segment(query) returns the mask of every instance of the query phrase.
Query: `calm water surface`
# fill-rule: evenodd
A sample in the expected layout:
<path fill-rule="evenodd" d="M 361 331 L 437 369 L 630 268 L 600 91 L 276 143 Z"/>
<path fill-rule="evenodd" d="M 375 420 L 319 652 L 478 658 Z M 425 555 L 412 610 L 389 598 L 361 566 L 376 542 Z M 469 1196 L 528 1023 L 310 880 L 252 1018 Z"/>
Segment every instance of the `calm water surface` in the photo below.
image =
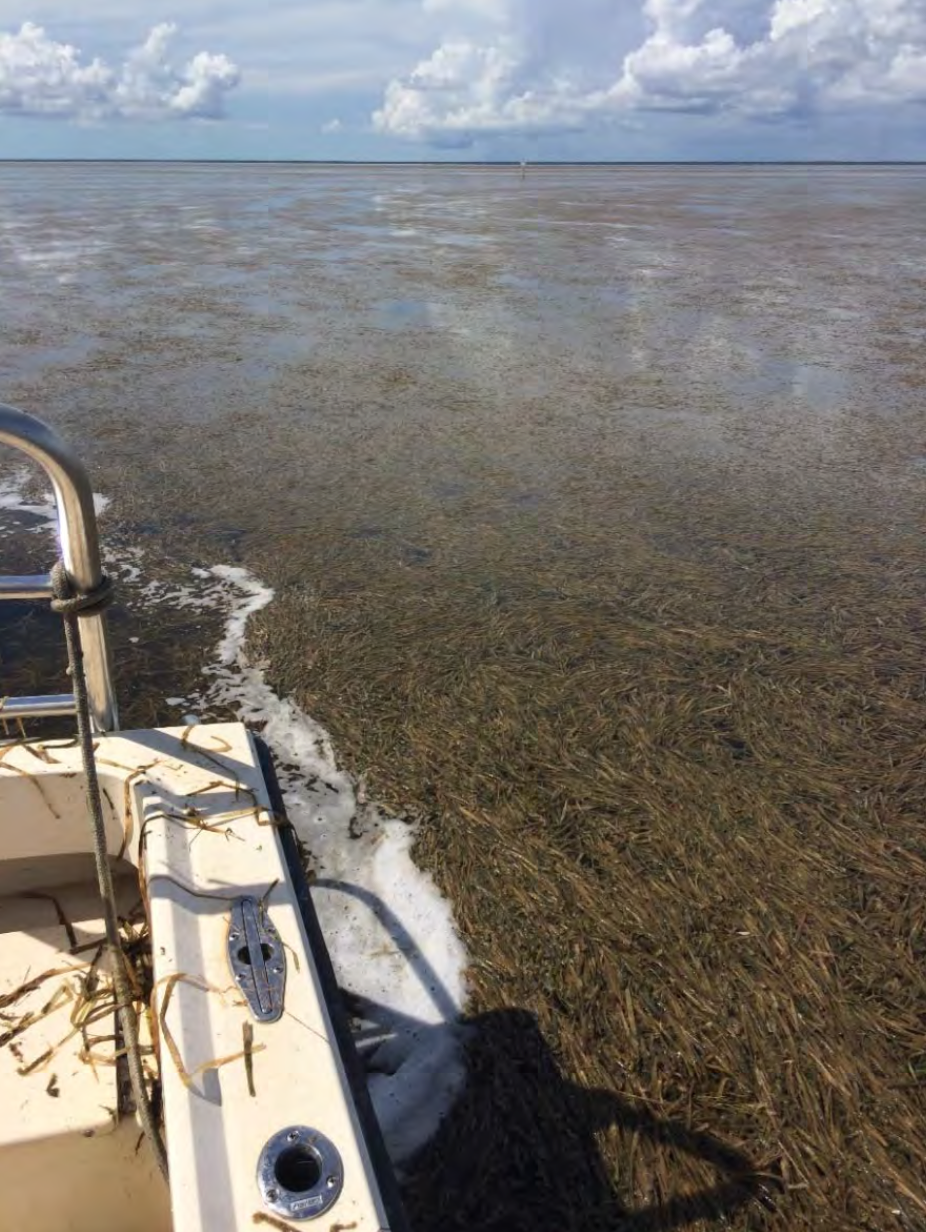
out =
<path fill-rule="evenodd" d="M 603 877 L 604 899 L 659 903 L 667 866 L 691 904 L 710 880 L 666 854 L 634 867 L 621 890 L 608 791 L 634 818 L 675 815 L 686 835 L 704 834 L 707 863 L 730 848 L 719 824 L 734 806 L 793 825 L 813 798 L 813 825 L 877 790 L 859 767 L 901 765 L 911 732 L 922 729 L 923 488 L 926 483 L 926 168 L 737 168 L 501 169 L 166 165 L 0 165 L 0 397 L 49 419 L 76 443 L 111 503 L 103 530 L 122 552 L 144 551 L 146 572 L 189 581 L 191 568 L 240 563 L 277 591 L 251 634 L 272 681 L 330 727 L 348 764 L 393 805 L 428 818 L 421 852 L 455 901 L 475 960 L 475 1009 L 530 1005 L 569 1072 L 611 1084 L 628 1047 L 615 1023 L 599 1039 L 589 1025 L 589 991 L 547 993 L 543 963 L 565 970 L 590 927 L 572 898 L 548 898 L 551 926 L 542 944 L 516 891 L 524 865 L 493 846 L 500 832 L 536 845 L 531 877 Z M 130 582 L 115 631 L 129 721 L 178 720 L 165 699 L 194 691 L 218 632 L 209 610 L 156 611 Z M 897 1187 L 877 1206 L 861 1154 L 851 1201 L 794 1166 L 796 1206 L 781 1227 L 822 1227 L 837 1203 L 885 1228 Z M 714 938 L 723 965 L 744 1022 L 765 1015 L 733 924 Z M 704 1106 L 702 1120 L 759 1155 L 790 1120 L 747 1121 Z M 7 620 L 3 690 L 22 682 L 15 661 L 42 621 Z M 775 877 L 770 846 L 733 873 L 749 902 Z M 640 1069 L 634 1081 L 648 1108 L 676 1099 Z M 814 893 L 835 912 L 849 907 L 840 872 Z M 614 1144 L 602 1150 L 624 1186 L 646 1189 Z M 902 696 L 904 720 L 879 725 L 881 687 Z M 865 1036 L 821 1020 L 820 1034 L 860 1053 Z M 697 786 L 666 782 L 671 765 L 703 769 Z M 673 1088 L 702 1096 L 694 1060 Z M 25 567 L 26 540 L 3 541 L 11 566 Z M 729 702 L 763 683 L 750 717 Z M 705 990 L 705 1033 L 724 1018 Z M 848 1112 L 842 1152 L 861 1152 Z M 789 859 L 780 859 L 781 903 L 787 899 Z M 766 638 L 762 664 L 740 656 Z M 467 837 L 477 818 L 489 828 L 475 845 Z M 614 938 L 628 934 L 615 904 Z"/>

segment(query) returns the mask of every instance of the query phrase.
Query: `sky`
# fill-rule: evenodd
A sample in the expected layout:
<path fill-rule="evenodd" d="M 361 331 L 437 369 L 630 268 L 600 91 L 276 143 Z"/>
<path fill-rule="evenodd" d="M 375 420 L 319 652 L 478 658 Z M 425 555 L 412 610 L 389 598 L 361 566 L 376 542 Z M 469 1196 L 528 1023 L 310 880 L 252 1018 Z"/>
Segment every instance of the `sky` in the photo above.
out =
<path fill-rule="evenodd" d="M 413 160 L 527 160 L 926 159 L 926 0 L 260 0 L 186 0 L 175 8 L 152 0 L 0 0 L 0 158 L 97 157 Z"/>

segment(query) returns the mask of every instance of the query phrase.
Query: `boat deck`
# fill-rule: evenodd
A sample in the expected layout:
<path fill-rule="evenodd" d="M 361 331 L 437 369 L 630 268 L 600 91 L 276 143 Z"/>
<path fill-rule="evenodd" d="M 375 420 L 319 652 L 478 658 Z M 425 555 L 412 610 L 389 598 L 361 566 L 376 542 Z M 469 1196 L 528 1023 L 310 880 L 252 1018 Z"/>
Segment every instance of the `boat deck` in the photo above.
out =
<path fill-rule="evenodd" d="M 0 1107 L 17 1110 L 0 1133 L 1 1232 L 162 1232 L 224 1232 L 276 1219 L 284 1224 L 323 1214 L 357 1232 L 380 1232 L 388 1221 L 316 961 L 253 739 L 241 723 L 99 735 L 96 750 L 110 857 L 119 869 L 129 917 L 134 898 L 150 935 L 150 964 L 136 979 L 139 1015 L 157 1041 L 170 1179 L 170 1216 L 164 1185 L 139 1142 L 138 1127 L 119 1088 L 113 1000 L 99 1000 L 106 974 L 93 968 L 103 930 L 90 871 L 90 836 L 79 751 L 71 741 L 17 743 L 0 749 L 0 926 L 3 930 L 0 1013 Z M 82 1186 L 93 1192 L 103 1176 L 120 1178 L 103 1201 L 75 1199 Z M 259 1162 L 266 1145 L 281 1134 L 269 1174 L 258 1184 Z M 261 971 L 275 984 L 268 1013 L 254 1010 L 261 997 Z M 72 884 L 78 868 L 86 870 L 82 886 Z"/>

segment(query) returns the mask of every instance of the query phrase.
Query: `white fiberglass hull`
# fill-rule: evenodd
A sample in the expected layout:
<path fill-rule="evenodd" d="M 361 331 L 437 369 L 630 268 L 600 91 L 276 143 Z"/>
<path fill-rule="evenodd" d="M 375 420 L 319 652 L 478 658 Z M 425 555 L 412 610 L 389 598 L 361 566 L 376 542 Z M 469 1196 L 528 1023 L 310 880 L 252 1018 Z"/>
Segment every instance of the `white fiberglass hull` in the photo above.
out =
<path fill-rule="evenodd" d="M 109 980 L 98 959 L 102 928 L 95 891 L 81 759 L 73 741 L 16 742 L 0 747 L 0 1189 L 0 1232 L 168 1232 L 230 1232 L 257 1227 L 336 1227 L 366 1232 L 398 1227 L 387 1168 L 344 1042 L 327 958 L 293 859 L 294 843 L 272 801 L 254 739 L 241 723 L 108 734 L 94 738 L 111 855 L 123 910 L 139 905 L 126 937 L 149 930 L 151 967 L 136 967 L 136 983 L 147 973 L 152 995 L 138 987 L 147 1069 L 160 1080 L 170 1176 L 169 1194 L 127 1105 L 113 1007 L 105 998 Z M 235 961 L 235 929 L 243 904 L 268 932 L 259 943 L 278 987 L 261 986 L 276 1020 L 264 1016 L 254 978 Z M 259 1180 L 262 1151 L 286 1130 L 264 1163 L 263 1184 Z M 239 950 L 249 968 L 252 951 Z"/>

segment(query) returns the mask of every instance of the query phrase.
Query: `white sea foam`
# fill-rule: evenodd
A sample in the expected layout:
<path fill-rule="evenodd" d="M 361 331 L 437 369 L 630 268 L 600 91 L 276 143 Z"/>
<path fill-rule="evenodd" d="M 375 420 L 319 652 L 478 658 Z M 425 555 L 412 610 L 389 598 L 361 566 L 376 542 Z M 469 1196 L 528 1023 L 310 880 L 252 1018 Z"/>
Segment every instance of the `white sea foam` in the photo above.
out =
<path fill-rule="evenodd" d="M 466 953 L 455 928 L 451 908 L 431 879 L 410 858 L 415 832 L 408 823 L 385 816 L 338 765 L 328 733 L 290 699 L 280 698 L 268 684 L 260 667 L 249 663 L 244 646 L 247 619 L 272 602 L 274 592 L 242 568 L 218 566 L 210 572 L 224 584 L 227 619 L 205 699 L 212 705 L 231 706 L 245 723 L 264 724 L 263 736 L 274 755 L 288 816 L 309 852 L 315 879 L 313 898 L 340 983 L 370 1007 L 366 1051 L 371 1096 L 393 1160 L 406 1159 L 431 1136 L 464 1081 L 459 1034 L 454 1024 L 465 1000 Z"/>
<path fill-rule="evenodd" d="M 272 603 L 274 591 L 243 568 L 227 566 L 192 570 L 188 584 L 164 583 L 148 578 L 142 548 L 123 544 L 106 556 L 106 566 L 154 614 L 158 607 L 221 611 L 225 625 L 198 693 L 164 699 L 185 723 L 235 716 L 260 730 L 273 755 L 287 813 L 305 849 L 313 878 L 313 899 L 340 986 L 350 993 L 359 1028 L 358 1043 L 367 1069 L 370 1092 L 391 1158 L 399 1166 L 430 1138 L 465 1081 L 459 1016 L 465 1002 L 467 955 L 455 927 L 451 905 L 411 857 L 415 828 L 385 814 L 366 798 L 366 789 L 339 767 L 329 734 L 290 699 L 278 695 L 267 682 L 262 666 L 249 660 L 245 646 L 248 618 Z M 50 497 L 40 502 L 25 497 L 29 472 L 21 469 L 0 482 L 0 532 L 21 533 L 22 521 L 4 528 L 2 510 L 25 516 L 44 534 L 55 525 Z M 110 503 L 98 497 L 99 510 Z"/>
<path fill-rule="evenodd" d="M 35 520 L 31 526 L 17 526 L 14 533 L 21 533 L 25 530 L 41 534 L 57 530 L 57 518 L 53 492 L 46 491 L 27 497 L 33 475 L 28 467 L 17 467 L 4 478 L 0 477 L 0 511 L 5 510 L 25 515 Z M 110 506 L 110 498 L 94 492 L 94 506 L 98 517 Z M 12 531 L 11 527 L 0 524 L 0 535 L 8 536 Z"/>
<path fill-rule="evenodd" d="M 0 478 L 0 509 L 33 516 L 38 519 L 37 526 L 29 529 L 44 530 L 55 523 L 55 511 L 51 493 L 46 493 L 40 501 L 27 498 L 26 491 L 31 476 L 28 467 L 18 467 L 4 478 Z"/>

